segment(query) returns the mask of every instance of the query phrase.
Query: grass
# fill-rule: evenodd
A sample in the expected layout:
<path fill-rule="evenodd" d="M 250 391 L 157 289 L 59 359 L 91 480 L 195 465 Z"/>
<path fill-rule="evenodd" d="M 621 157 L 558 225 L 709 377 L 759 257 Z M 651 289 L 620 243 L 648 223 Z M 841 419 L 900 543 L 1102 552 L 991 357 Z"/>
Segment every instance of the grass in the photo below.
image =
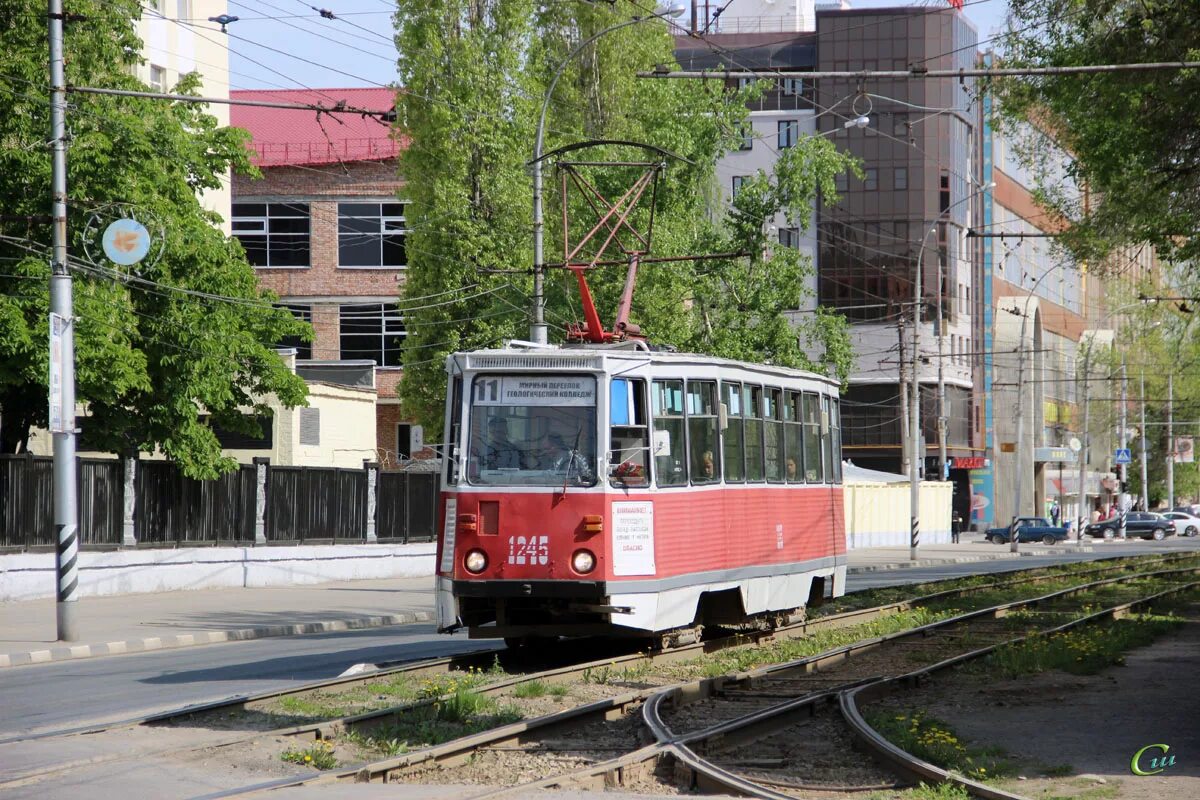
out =
<path fill-rule="evenodd" d="M 1076 675 L 1094 674 L 1111 665 L 1123 663 L 1125 651 L 1149 644 L 1159 637 L 1178 628 L 1184 621 L 1178 616 L 1155 614 L 1137 614 L 1107 624 L 1082 627 L 1043 636 L 1035 635 L 1021 642 L 998 649 L 984 660 L 979 669 L 1010 678 L 1057 669 Z"/>
<path fill-rule="evenodd" d="M 335 768 L 340 764 L 333 753 L 333 745 L 327 741 L 320 741 L 307 748 L 301 749 L 290 748 L 280 756 L 283 761 L 311 767 L 322 771 Z"/>
<path fill-rule="evenodd" d="M 364 752 L 390 756 L 433 745 L 519 721 L 524 717 L 519 710 L 509 706 L 501 707 L 491 698 L 470 689 L 462 689 L 428 706 L 417 707 L 405 713 L 399 721 L 379 728 L 370 736 L 351 732 L 344 738 Z"/>
<path fill-rule="evenodd" d="M 920 711 L 884 711 L 872 715 L 868 722 L 874 729 L 898 747 L 921 759 L 976 780 L 989 780 L 1003 777 L 1013 773 L 1013 768 L 999 748 L 972 748 L 959 739 L 949 725 Z"/>
<path fill-rule="evenodd" d="M 874 793 L 868 796 L 865 800 L 969 800 L 969 795 L 964 788 L 956 784 L 949 783 L 937 784 L 932 786 L 922 783 L 916 787 L 909 789 Z"/>

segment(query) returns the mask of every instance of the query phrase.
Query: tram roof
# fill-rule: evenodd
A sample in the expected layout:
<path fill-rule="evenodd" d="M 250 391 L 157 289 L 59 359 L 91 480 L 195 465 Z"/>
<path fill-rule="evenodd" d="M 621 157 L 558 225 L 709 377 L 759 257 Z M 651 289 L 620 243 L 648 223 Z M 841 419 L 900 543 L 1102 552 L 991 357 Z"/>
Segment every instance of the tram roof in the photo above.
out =
<path fill-rule="evenodd" d="M 706 354 L 643 349 L 630 346 L 599 345 L 559 346 L 526 346 L 522 344 L 509 347 L 455 352 L 448 357 L 448 364 L 457 359 L 463 369 L 568 369 L 603 370 L 606 362 L 717 366 L 785 377 L 810 379 L 834 386 L 838 385 L 837 381 L 819 373 L 785 366 L 740 361 Z"/>

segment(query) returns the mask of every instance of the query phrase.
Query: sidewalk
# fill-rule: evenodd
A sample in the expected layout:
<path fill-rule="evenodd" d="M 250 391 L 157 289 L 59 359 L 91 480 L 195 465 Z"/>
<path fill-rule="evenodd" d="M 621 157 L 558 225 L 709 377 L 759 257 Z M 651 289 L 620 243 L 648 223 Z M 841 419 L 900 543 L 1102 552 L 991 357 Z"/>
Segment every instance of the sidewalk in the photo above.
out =
<path fill-rule="evenodd" d="M 84 634 L 84 641 L 70 645 L 56 641 L 56 608 L 53 599 L 0 603 L 0 668 L 106 655 L 277 636 L 336 631 L 433 621 L 432 577 L 338 582 L 299 587 L 204 590 L 82 598 L 75 609 L 78 627 Z M 1008 548 L 988 544 L 977 534 L 964 536 L 962 544 L 921 546 L 917 562 L 910 561 L 908 547 L 881 547 L 852 550 L 847 557 L 850 574 L 892 569 L 1013 558 Z M 1064 551 L 1063 545 L 1050 548 L 1022 544 L 1022 554 Z"/>

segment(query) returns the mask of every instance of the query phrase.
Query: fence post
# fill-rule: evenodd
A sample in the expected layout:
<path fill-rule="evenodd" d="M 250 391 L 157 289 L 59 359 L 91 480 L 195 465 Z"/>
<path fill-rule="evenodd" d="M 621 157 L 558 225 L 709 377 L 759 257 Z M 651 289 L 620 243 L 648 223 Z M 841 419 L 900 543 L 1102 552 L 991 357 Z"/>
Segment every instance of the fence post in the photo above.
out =
<path fill-rule="evenodd" d="M 123 503 L 123 516 L 122 529 L 123 537 L 122 546 L 133 547 L 137 545 L 135 526 L 136 496 L 136 477 L 138 461 L 136 454 L 122 459 L 124 465 L 122 497 Z"/>
<path fill-rule="evenodd" d="M 366 473 L 367 482 L 366 493 L 366 543 L 377 543 L 376 519 L 378 476 L 379 464 L 368 459 L 364 459 L 363 466 Z"/>
<path fill-rule="evenodd" d="M 270 457 L 253 457 L 256 476 L 256 509 L 255 532 L 255 545 L 266 544 L 266 535 L 267 485 L 267 474 Z"/>

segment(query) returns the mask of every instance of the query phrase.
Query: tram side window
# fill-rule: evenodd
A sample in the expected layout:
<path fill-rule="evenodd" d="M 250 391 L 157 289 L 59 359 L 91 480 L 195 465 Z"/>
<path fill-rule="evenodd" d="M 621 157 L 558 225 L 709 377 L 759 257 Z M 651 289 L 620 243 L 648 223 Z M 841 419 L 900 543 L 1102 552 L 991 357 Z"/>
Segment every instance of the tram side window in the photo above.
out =
<path fill-rule="evenodd" d="M 742 385 L 735 383 L 722 382 L 721 387 L 721 400 L 726 410 L 727 426 L 724 431 L 722 443 L 725 477 L 728 482 L 741 482 L 744 478 L 744 431 Z"/>
<path fill-rule="evenodd" d="M 822 461 L 822 428 L 820 420 L 820 413 L 819 396 L 813 393 L 804 393 L 803 397 L 804 425 L 805 430 L 804 453 L 805 480 L 810 483 L 820 483 L 825 481 Z"/>
<path fill-rule="evenodd" d="M 653 424 L 654 430 L 652 448 L 655 458 L 655 474 L 658 486 L 678 486 L 687 484 L 684 405 L 684 385 L 682 380 L 653 381 L 652 402 Z"/>
<path fill-rule="evenodd" d="M 648 418 L 646 413 L 645 380 L 613 379 L 610 386 L 611 451 L 609 461 L 609 477 L 613 486 L 644 486 L 649 482 L 648 455 L 650 448 Z"/>
<path fill-rule="evenodd" d="M 743 405 L 746 417 L 745 431 L 746 475 L 747 481 L 764 481 L 763 425 L 762 388 L 755 386 L 744 386 L 743 391 Z"/>
<path fill-rule="evenodd" d="M 830 426 L 832 438 L 832 483 L 842 484 L 841 428 L 840 423 L 840 401 L 836 398 L 830 398 Z"/>
<path fill-rule="evenodd" d="M 786 432 L 785 436 L 786 452 L 786 478 L 789 483 L 802 483 L 804 479 L 804 434 L 802 422 L 803 416 L 802 395 L 798 392 L 788 391 L 784 412 Z"/>
<path fill-rule="evenodd" d="M 781 389 L 767 388 L 764 393 L 764 423 L 766 474 L 767 480 L 773 482 L 783 482 L 785 477 L 784 423 L 783 418 L 784 406 Z"/>
<path fill-rule="evenodd" d="M 446 448 L 446 485 L 456 485 L 458 476 L 457 445 L 461 432 L 462 400 L 462 376 L 454 377 L 450 397 L 450 422 Z"/>
<path fill-rule="evenodd" d="M 687 406 L 688 448 L 690 455 L 690 472 L 693 483 L 699 484 L 719 481 L 721 477 L 718 444 L 718 420 L 716 400 L 716 383 L 704 381 L 687 381 Z"/>

